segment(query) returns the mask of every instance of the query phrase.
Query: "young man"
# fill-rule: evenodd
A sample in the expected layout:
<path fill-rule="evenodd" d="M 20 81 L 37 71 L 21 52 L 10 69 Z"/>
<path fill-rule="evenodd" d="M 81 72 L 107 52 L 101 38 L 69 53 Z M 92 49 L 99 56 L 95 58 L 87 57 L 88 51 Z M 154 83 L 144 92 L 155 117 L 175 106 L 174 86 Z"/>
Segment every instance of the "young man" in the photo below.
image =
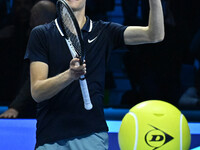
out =
<path fill-rule="evenodd" d="M 150 0 L 150 14 L 149 25 L 146 27 L 123 26 L 118 24 L 99 21 L 94 22 L 85 16 L 85 8 L 86 0 L 65 0 L 73 10 L 83 34 L 86 51 L 86 63 L 80 66 L 74 65 L 80 60 L 77 58 L 72 58 L 71 54 L 67 46 L 64 38 L 60 33 L 56 24 L 60 22 L 59 18 L 49 24 L 40 26 L 33 29 L 29 41 L 25 58 L 30 59 L 31 89 L 31 95 L 38 104 L 37 117 L 37 141 L 36 146 L 37 150 L 51 149 L 82 150 L 95 150 L 93 149 L 103 150 L 108 149 L 108 129 L 104 117 L 102 100 L 104 95 L 104 89 L 105 67 L 112 50 L 120 47 L 126 44 L 132 45 L 139 44 L 160 42 L 164 37 L 164 30 L 162 9 L 160 0 Z M 85 110 L 83 102 L 78 78 L 85 73 L 93 107 L 91 110 Z M 86 71 L 86 65 L 87 63 L 87 74 Z"/>

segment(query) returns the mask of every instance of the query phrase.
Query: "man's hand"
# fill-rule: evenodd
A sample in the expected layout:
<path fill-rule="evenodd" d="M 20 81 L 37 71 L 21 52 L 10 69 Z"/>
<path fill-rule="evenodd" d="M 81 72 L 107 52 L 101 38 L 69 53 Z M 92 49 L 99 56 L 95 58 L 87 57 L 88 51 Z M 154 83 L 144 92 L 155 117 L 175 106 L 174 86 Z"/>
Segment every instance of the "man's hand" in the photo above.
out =
<path fill-rule="evenodd" d="M 9 109 L 0 115 L 0 118 L 17 118 L 19 114 L 19 113 L 16 109 L 12 108 L 9 108 Z"/>
<path fill-rule="evenodd" d="M 75 80 L 79 79 L 82 74 L 83 76 L 86 72 L 86 64 L 80 65 L 79 64 L 80 59 L 78 58 L 74 58 L 70 61 L 69 68 L 67 70 L 53 77 L 48 78 L 48 71 L 49 69 L 48 64 L 38 61 L 31 62 L 30 66 L 31 82 L 31 93 L 34 100 L 38 103 L 51 98 L 57 94 L 67 86 L 73 82 Z"/>
<path fill-rule="evenodd" d="M 73 58 L 70 63 L 70 69 L 69 67 L 70 74 L 72 79 L 76 80 L 80 78 L 81 75 L 85 75 L 86 73 L 86 64 L 85 63 L 82 65 L 80 65 L 80 59 L 78 58 Z"/>

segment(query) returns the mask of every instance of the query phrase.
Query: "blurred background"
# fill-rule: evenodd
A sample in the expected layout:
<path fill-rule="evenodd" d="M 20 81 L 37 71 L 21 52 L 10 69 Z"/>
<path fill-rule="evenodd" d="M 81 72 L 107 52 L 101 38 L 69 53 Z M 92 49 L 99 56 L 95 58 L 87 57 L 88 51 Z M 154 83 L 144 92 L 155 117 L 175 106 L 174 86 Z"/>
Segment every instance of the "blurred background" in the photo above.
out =
<path fill-rule="evenodd" d="M 195 0 L 161 0 L 162 2 L 165 24 L 165 40 L 156 44 L 149 44 L 134 46 L 129 46 L 113 51 L 112 55 L 108 64 L 106 79 L 104 104 L 105 108 L 131 108 L 136 104 L 143 101 L 153 99 L 166 101 L 174 105 L 183 111 L 197 112 L 199 115 L 200 105 L 200 14 L 200 8 L 199 1 Z M 0 106 L 14 110 L 16 115 L 10 117 L 29 118 L 35 118 L 35 104 L 30 96 L 30 89 L 28 73 L 28 63 L 23 60 L 24 54 L 31 29 L 37 25 L 47 23 L 56 18 L 55 6 L 56 0 L 52 1 L 44 0 L 42 5 L 37 6 L 38 0 L 0 0 L 0 66 Z M 144 26 L 148 25 L 149 5 L 148 0 L 87 0 L 86 14 L 93 20 L 99 20 L 110 21 L 125 25 L 131 25 Z M 44 1 L 50 2 L 47 5 Z"/>

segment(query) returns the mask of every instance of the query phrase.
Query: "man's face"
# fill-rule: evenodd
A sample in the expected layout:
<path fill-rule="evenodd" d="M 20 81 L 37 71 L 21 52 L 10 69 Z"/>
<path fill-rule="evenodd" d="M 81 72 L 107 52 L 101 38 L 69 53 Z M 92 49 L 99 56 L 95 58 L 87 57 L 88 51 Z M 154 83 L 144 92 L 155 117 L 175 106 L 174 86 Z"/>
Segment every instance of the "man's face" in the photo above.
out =
<path fill-rule="evenodd" d="M 86 1 L 87 0 L 66 0 L 66 1 L 70 7 L 71 7 L 74 12 L 77 11 L 81 11 L 79 10 L 85 9 Z"/>

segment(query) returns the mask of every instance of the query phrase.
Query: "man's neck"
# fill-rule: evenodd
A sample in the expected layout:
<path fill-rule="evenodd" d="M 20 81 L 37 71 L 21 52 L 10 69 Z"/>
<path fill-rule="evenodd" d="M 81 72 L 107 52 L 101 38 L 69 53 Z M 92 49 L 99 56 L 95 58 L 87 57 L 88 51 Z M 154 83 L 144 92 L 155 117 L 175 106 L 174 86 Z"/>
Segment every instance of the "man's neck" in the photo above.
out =
<path fill-rule="evenodd" d="M 82 11 L 74 12 L 76 18 L 78 22 L 80 29 L 82 29 L 86 21 L 85 12 L 83 9 Z"/>

